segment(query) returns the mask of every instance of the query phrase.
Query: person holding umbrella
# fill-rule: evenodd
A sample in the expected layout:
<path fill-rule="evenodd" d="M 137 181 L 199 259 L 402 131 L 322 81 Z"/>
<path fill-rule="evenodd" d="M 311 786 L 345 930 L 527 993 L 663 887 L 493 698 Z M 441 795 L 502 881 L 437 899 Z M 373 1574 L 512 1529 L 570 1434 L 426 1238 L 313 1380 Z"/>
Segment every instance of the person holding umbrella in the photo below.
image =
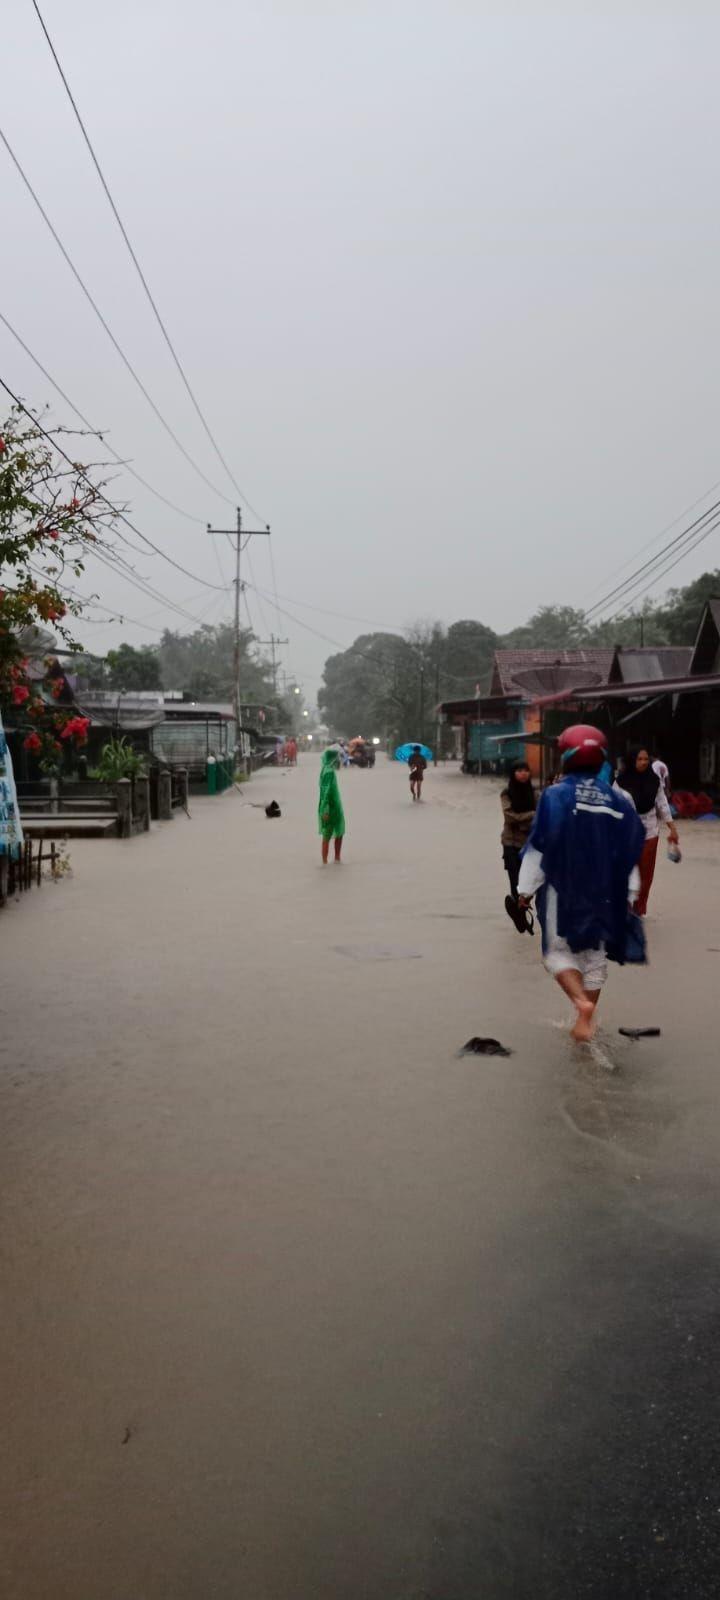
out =
<path fill-rule="evenodd" d="M 412 801 L 420 801 L 424 774 L 427 768 L 428 761 L 432 759 L 432 752 L 428 747 L 418 743 L 406 743 L 396 749 L 395 758 L 409 765 L 410 786 Z"/>
<path fill-rule="evenodd" d="M 420 746 L 416 744 L 410 757 L 409 766 L 410 790 L 413 801 L 420 801 L 422 797 L 422 786 L 425 772 L 427 768 L 427 762 L 422 753 Z"/>

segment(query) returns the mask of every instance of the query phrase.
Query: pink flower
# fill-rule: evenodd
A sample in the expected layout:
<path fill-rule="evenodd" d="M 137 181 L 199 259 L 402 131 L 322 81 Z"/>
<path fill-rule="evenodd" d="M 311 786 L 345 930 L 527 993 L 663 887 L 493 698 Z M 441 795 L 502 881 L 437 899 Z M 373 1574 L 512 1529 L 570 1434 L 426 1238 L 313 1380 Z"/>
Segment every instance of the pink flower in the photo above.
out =
<path fill-rule="evenodd" d="M 30 689 L 20 684 L 15 684 L 13 688 L 12 695 L 14 705 L 19 706 L 23 704 L 30 696 Z"/>

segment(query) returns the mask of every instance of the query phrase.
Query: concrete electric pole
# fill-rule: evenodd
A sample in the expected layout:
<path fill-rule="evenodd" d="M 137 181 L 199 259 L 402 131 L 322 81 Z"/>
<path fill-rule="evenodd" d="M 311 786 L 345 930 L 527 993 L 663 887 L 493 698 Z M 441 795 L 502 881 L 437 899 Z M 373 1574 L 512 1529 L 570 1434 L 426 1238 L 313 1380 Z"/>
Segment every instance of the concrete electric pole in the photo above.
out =
<path fill-rule="evenodd" d="M 259 645 L 271 648 L 272 672 L 275 699 L 277 699 L 277 680 L 278 664 L 276 658 L 276 648 L 286 645 L 290 642 L 287 638 L 282 639 L 272 634 L 268 640 L 259 639 L 256 641 Z"/>
<path fill-rule="evenodd" d="M 241 512 L 239 506 L 236 510 L 236 526 L 235 530 L 214 529 L 208 522 L 207 531 L 209 535 L 226 537 L 235 544 L 236 570 L 234 582 L 235 592 L 234 623 L 234 667 L 233 678 L 234 688 L 233 701 L 237 738 L 240 738 L 241 712 L 240 668 L 240 601 L 241 591 L 244 587 L 241 580 L 241 553 L 250 538 L 258 536 L 270 536 L 271 531 L 269 525 L 263 530 L 243 530 Z"/>

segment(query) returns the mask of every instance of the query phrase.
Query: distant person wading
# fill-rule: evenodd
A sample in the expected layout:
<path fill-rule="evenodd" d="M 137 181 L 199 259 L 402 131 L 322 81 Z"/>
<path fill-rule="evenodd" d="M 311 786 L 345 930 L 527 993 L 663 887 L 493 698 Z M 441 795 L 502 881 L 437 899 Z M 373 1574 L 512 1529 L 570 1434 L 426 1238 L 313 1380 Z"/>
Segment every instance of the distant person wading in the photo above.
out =
<path fill-rule="evenodd" d="M 512 898 L 517 899 L 522 850 L 527 842 L 531 829 L 535 812 L 536 798 L 527 763 L 523 760 L 511 763 L 509 770 L 509 780 L 500 797 L 503 814 L 503 826 L 501 836 L 504 866 L 508 876 Z"/>
<path fill-rule="evenodd" d="M 411 796 L 414 801 L 420 801 L 422 797 L 422 787 L 427 766 L 427 762 L 419 745 L 415 745 L 409 759 L 409 776 Z"/>

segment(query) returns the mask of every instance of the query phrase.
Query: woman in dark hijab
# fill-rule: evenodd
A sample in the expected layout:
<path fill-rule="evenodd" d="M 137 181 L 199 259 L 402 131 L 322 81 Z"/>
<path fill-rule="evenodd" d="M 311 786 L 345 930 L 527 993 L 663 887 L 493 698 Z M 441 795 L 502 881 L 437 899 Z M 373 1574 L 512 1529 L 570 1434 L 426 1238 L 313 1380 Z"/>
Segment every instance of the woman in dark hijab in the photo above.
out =
<path fill-rule="evenodd" d="M 536 800 L 529 769 L 524 759 L 510 763 L 508 782 L 500 796 L 503 813 L 503 827 L 501 835 L 504 867 L 508 875 L 512 897 L 517 900 L 517 888 L 522 851 L 531 830 L 536 804 Z"/>
<path fill-rule="evenodd" d="M 660 821 L 668 826 L 668 837 L 671 843 L 678 844 L 678 834 L 673 821 L 665 791 L 658 775 L 653 769 L 648 751 L 644 748 L 635 747 L 628 752 L 623 768 L 618 774 L 617 783 L 631 798 L 645 829 L 645 843 L 639 864 L 641 887 L 635 906 L 638 915 L 645 916 L 647 909 L 648 899 L 654 876 L 658 845 Z"/>

